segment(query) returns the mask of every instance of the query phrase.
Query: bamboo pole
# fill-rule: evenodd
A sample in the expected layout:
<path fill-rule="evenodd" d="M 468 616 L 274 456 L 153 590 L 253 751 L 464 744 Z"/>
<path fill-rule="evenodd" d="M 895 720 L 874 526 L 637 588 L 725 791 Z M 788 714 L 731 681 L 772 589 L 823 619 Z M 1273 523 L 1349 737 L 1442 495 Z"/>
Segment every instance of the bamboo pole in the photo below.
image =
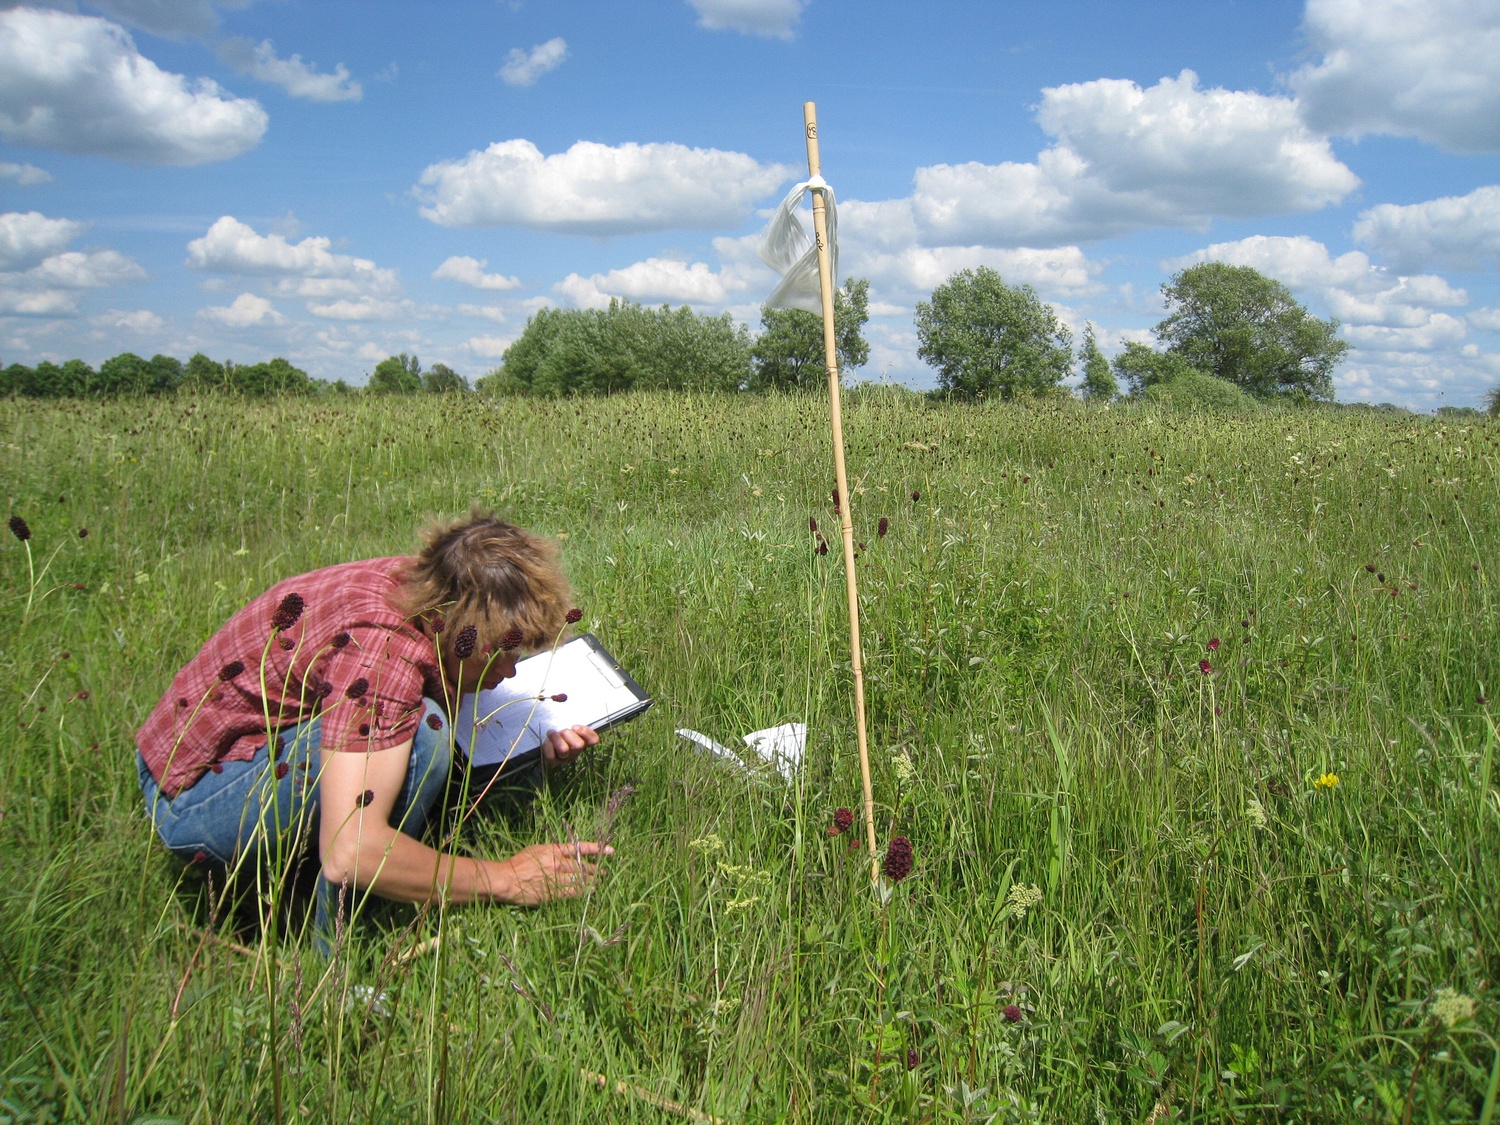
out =
<path fill-rule="evenodd" d="M 827 233 L 826 210 L 822 186 L 812 187 L 814 229 L 818 256 L 824 344 L 829 390 L 832 433 L 849 613 L 851 660 L 854 684 L 857 740 L 861 772 L 867 842 L 870 854 L 872 883 L 878 879 L 878 853 L 874 817 L 873 791 L 866 729 L 862 651 L 852 515 L 846 471 L 840 400 L 840 383 L 834 310 L 834 286 Z M 803 103 L 809 175 L 816 185 L 822 185 L 815 106 L 811 101 Z"/>

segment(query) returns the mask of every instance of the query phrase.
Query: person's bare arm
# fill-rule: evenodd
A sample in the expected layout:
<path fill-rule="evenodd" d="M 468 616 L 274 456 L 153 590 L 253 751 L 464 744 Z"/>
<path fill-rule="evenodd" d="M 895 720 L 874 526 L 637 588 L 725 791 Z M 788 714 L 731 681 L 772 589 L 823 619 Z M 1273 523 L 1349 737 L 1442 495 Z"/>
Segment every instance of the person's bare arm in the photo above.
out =
<path fill-rule="evenodd" d="M 493 901 L 527 906 L 581 893 L 598 871 L 589 859 L 602 853 L 597 842 L 532 845 L 506 860 L 486 860 L 440 853 L 390 825 L 394 804 L 407 773 L 411 747 L 409 743 L 369 753 L 324 751 L 319 786 L 319 846 L 324 876 L 334 883 L 346 882 L 390 899 L 424 903 L 444 896 L 451 902 Z"/>

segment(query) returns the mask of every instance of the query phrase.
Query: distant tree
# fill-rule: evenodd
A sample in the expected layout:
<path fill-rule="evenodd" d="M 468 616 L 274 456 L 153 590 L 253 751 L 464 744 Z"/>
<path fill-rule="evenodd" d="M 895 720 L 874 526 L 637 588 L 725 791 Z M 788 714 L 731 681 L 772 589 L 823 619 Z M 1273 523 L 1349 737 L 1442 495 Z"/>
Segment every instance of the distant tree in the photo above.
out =
<path fill-rule="evenodd" d="M 95 393 L 107 396 L 142 393 L 151 386 L 155 378 L 150 362 L 132 353 L 119 354 L 104 361 L 99 368 L 94 387 Z"/>
<path fill-rule="evenodd" d="M 1114 372 L 1129 388 L 1132 395 L 1141 396 L 1151 387 L 1196 374 L 1203 374 L 1180 356 L 1157 351 L 1142 343 L 1130 340 L 1114 360 Z"/>
<path fill-rule="evenodd" d="M 637 304 L 615 300 L 605 310 L 541 309 L 529 320 L 521 336 L 505 351 L 501 366 L 479 380 L 476 389 L 491 395 L 526 394 L 549 396 L 613 393 L 633 389 L 683 390 L 729 390 L 741 388 L 750 375 L 750 345 L 747 331 L 726 314 L 716 317 L 703 316 L 686 307 L 647 309 Z"/>
<path fill-rule="evenodd" d="M 183 387 L 196 391 L 227 388 L 226 365 L 213 360 L 202 352 L 197 352 L 188 361 L 183 372 Z"/>
<path fill-rule="evenodd" d="M 754 341 L 751 353 L 754 366 L 749 385 L 752 390 L 816 388 L 826 383 L 826 357 L 821 316 L 799 309 L 775 309 L 762 307 L 761 332 Z M 841 375 L 868 362 L 870 347 L 861 333 L 868 319 L 868 280 L 849 278 L 834 294 L 834 316 L 837 359 Z"/>
<path fill-rule="evenodd" d="M 1484 408 L 1486 413 L 1492 417 L 1500 417 L 1500 385 L 1495 385 L 1486 395 L 1484 401 Z"/>
<path fill-rule="evenodd" d="M 1079 361 L 1083 369 L 1084 378 L 1082 386 L 1083 397 L 1091 401 L 1108 401 L 1118 396 L 1118 386 L 1107 359 L 1097 344 L 1092 324 L 1086 323 L 1083 341 L 1079 353 Z"/>
<path fill-rule="evenodd" d="M 421 377 L 423 391 L 429 393 L 467 393 L 470 389 L 469 382 L 442 362 L 434 363 Z"/>
<path fill-rule="evenodd" d="M 1202 371 L 1229 381 L 1260 398 L 1283 395 L 1332 400 L 1331 372 L 1350 347 L 1338 337 L 1338 321 L 1317 319 L 1295 300 L 1286 286 L 1250 267 L 1208 261 L 1181 271 L 1161 287 L 1171 311 L 1153 330 L 1169 352 Z"/>
<path fill-rule="evenodd" d="M 368 381 L 367 390 L 376 393 L 396 393 L 407 394 L 420 392 L 422 388 L 421 365 L 415 355 L 409 356 L 404 352 L 397 356 L 391 356 L 380 362 Z"/>
<path fill-rule="evenodd" d="M 250 365 L 228 365 L 226 369 L 226 381 L 230 390 L 251 397 L 267 397 L 284 394 L 310 394 L 314 388 L 312 381 L 305 372 L 279 356 L 267 362 Z"/>
<path fill-rule="evenodd" d="M 13 363 L 0 371 L 0 395 L 12 396 L 17 395 L 25 395 L 33 373 L 33 369 L 19 363 Z"/>
<path fill-rule="evenodd" d="M 958 271 L 934 290 L 930 301 L 918 302 L 916 317 L 920 357 L 937 368 L 941 390 L 957 398 L 1012 397 L 1019 393 L 1049 393 L 1069 373 L 1072 363 L 1072 335 L 1029 285 L 1008 286 L 995 270 L 983 267 Z"/>

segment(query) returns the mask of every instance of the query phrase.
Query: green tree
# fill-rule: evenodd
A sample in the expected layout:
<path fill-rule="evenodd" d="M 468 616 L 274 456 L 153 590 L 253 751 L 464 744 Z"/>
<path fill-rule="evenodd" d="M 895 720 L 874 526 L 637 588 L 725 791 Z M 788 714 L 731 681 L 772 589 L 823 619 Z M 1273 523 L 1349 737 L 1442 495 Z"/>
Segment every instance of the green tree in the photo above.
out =
<path fill-rule="evenodd" d="M 467 393 L 470 389 L 468 381 L 445 364 L 439 362 L 434 364 L 421 377 L 423 391 L 429 393 Z"/>
<path fill-rule="evenodd" d="M 822 316 L 798 309 L 775 309 L 762 307 L 761 332 L 752 345 L 753 372 L 749 382 L 750 390 L 819 388 L 827 381 Z M 834 316 L 837 359 L 841 375 L 868 362 L 869 346 L 861 331 L 868 320 L 868 280 L 849 278 L 834 294 Z"/>
<path fill-rule="evenodd" d="M 743 386 L 750 374 L 750 344 L 747 331 L 726 314 L 716 317 L 702 316 L 687 307 L 648 309 L 632 302 L 612 301 L 606 310 L 539 310 L 528 322 L 523 334 L 505 352 L 501 366 L 478 381 L 477 389 L 486 394 L 528 394 L 548 396 L 613 393 L 633 389 L 684 390 L 732 390 Z"/>
<path fill-rule="evenodd" d="M 1288 287 L 1250 267 L 1208 261 L 1179 272 L 1162 287 L 1171 311 L 1153 330 L 1168 351 L 1198 369 L 1228 381 L 1261 398 L 1284 395 L 1331 400 L 1333 396 L 1331 373 L 1350 346 L 1338 337 L 1339 322 L 1316 318 L 1294 299 Z"/>
<path fill-rule="evenodd" d="M 398 356 L 390 356 L 379 363 L 367 383 L 367 390 L 376 393 L 394 393 L 407 394 L 420 392 L 422 388 L 421 366 L 415 354 L 410 356 L 403 352 Z"/>
<path fill-rule="evenodd" d="M 1118 395 L 1118 386 L 1107 359 L 1098 346 L 1092 324 L 1086 323 L 1084 337 L 1079 353 L 1079 361 L 1083 369 L 1084 378 L 1082 386 L 1083 397 L 1091 401 L 1110 401 Z"/>
<path fill-rule="evenodd" d="M 1114 360 L 1114 372 L 1129 388 L 1132 395 L 1141 397 L 1149 388 L 1183 378 L 1204 374 L 1180 356 L 1157 351 L 1142 343 L 1130 340 Z"/>
<path fill-rule="evenodd" d="M 1500 385 L 1495 385 L 1486 395 L 1484 401 L 1484 408 L 1486 413 L 1492 417 L 1500 417 Z"/>
<path fill-rule="evenodd" d="M 305 371 L 295 367 L 282 357 L 277 357 L 267 362 L 250 365 L 227 365 L 226 378 L 228 387 L 235 392 L 252 397 L 268 397 L 284 394 L 302 394 L 311 393 L 315 387 Z"/>
<path fill-rule="evenodd" d="M 184 369 L 183 384 L 187 389 L 198 390 L 223 389 L 227 387 L 226 365 L 213 360 L 202 352 L 197 352 L 189 359 Z"/>
<path fill-rule="evenodd" d="M 145 392 L 154 381 L 150 363 L 141 357 L 127 351 L 104 361 L 99 368 L 93 389 L 95 393 L 108 396 L 141 393 Z"/>
<path fill-rule="evenodd" d="M 938 369 L 939 384 L 945 393 L 959 398 L 1012 397 L 1019 393 L 1049 393 L 1069 373 L 1072 363 L 1072 335 L 1029 285 L 1008 286 L 994 269 L 981 267 L 957 272 L 934 290 L 930 301 L 919 302 L 916 313 L 920 357 Z"/>

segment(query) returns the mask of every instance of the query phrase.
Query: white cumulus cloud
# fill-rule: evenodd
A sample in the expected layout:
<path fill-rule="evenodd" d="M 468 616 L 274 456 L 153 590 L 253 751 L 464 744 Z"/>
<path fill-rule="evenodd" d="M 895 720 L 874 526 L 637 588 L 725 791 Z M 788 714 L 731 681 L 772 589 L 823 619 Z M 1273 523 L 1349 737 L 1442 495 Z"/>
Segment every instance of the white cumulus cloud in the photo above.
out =
<path fill-rule="evenodd" d="M 1500 306 L 1472 310 L 1465 317 L 1471 326 L 1483 330 L 1500 331 Z"/>
<path fill-rule="evenodd" d="M 485 358 L 500 359 L 513 341 L 515 337 L 504 337 L 480 335 L 469 338 L 465 345 L 474 355 Z"/>
<path fill-rule="evenodd" d="M 342 298 L 327 303 L 309 302 L 307 308 L 315 315 L 329 319 L 354 321 L 394 319 L 402 309 L 402 302 L 365 297 L 354 299 Z"/>
<path fill-rule="evenodd" d="M 529 49 L 514 48 L 509 51 L 505 63 L 496 74 L 507 84 L 513 86 L 531 86 L 537 79 L 561 65 L 568 57 L 567 44 L 563 38 L 557 37 Z"/>
<path fill-rule="evenodd" d="M 243 328 L 264 325 L 281 324 L 285 319 L 270 301 L 257 295 L 246 292 L 241 294 L 228 306 L 209 306 L 198 311 L 200 317 L 230 328 Z"/>
<path fill-rule="evenodd" d="M 309 237 L 293 244 L 280 234 L 260 235 L 254 229 L 231 216 L 221 216 L 203 237 L 189 242 L 186 264 L 192 268 L 243 276 L 264 276 L 278 279 L 281 293 L 321 299 L 360 295 L 391 296 L 399 291 L 395 270 L 379 268 L 373 261 L 331 252 L 328 237 Z"/>
<path fill-rule="evenodd" d="M 362 85 L 352 79 L 344 64 L 338 63 L 332 73 L 320 73 L 314 64 L 305 63 L 297 53 L 286 59 L 278 58 L 272 41 L 264 40 L 257 44 L 252 40 L 236 37 L 221 44 L 219 52 L 222 59 L 241 73 L 279 87 L 291 96 L 325 102 L 362 100 Z"/>
<path fill-rule="evenodd" d="M 1196 74 L 1189 70 L 1144 89 L 1131 81 L 1105 79 L 1044 89 L 1037 121 L 1057 142 L 1031 163 L 936 165 L 918 169 L 912 205 L 922 242 L 931 245 L 1039 246 L 1104 238 L 1150 225 L 1203 228 L 1215 217 L 1251 217 L 1316 209 L 1342 200 L 1359 185 L 1358 177 L 1335 158 L 1327 140 L 1307 130 L 1292 99 L 1224 89 L 1199 90 Z"/>
<path fill-rule="evenodd" d="M 0 270 L 9 271 L 29 268 L 61 250 L 75 237 L 85 229 L 87 224 L 73 220 L 48 218 L 38 211 L 0 213 Z"/>
<path fill-rule="evenodd" d="M 1410 205 L 1381 204 L 1362 213 L 1353 227 L 1356 240 L 1374 250 L 1398 269 L 1416 269 L 1428 264 L 1459 270 L 1477 270 L 1486 266 L 1500 269 L 1500 185 L 1482 186 L 1464 197 L 1446 197 Z"/>
<path fill-rule="evenodd" d="M 789 39 L 793 34 L 807 0 L 688 0 L 698 14 L 700 27 L 716 30 L 732 30 L 752 34 Z"/>
<path fill-rule="evenodd" d="M 9 179 L 14 180 L 21 186 L 31 186 L 52 181 L 52 173 L 28 163 L 17 164 L 10 162 L 0 161 L 0 179 Z"/>
<path fill-rule="evenodd" d="M 554 291 L 568 298 L 582 308 L 606 308 L 611 296 L 639 302 L 671 302 L 705 305 L 718 305 L 726 301 L 731 291 L 744 289 L 744 283 L 736 277 L 715 271 L 703 262 L 687 263 L 673 259 L 653 258 L 602 274 L 596 273 L 587 279 L 575 272 L 554 286 Z"/>
<path fill-rule="evenodd" d="M 154 333 L 161 330 L 165 323 L 162 317 L 152 311 L 143 309 L 130 311 L 111 309 L 91 319 L 91 324 L 101 328 L 122 330 L 140 334 Z"/>
<path fill-rule="evenodd" d="M 606 235 L 685 228 L 702 229 L 739 225 L 754 205 L 790 177 L 792 169 L 782 165 L 764 165 L 745 154 L 662 143 L 608 145 L 580 141 L 563 153 L 545 156 L 531 141 L 518 139 L 494 143 L 461 159 L 433 164 L 423 171 L 416 192 L 423 216 L 441 225 L 459 227 L 506 225 L 577 234 Z"/>
<path fill-rule="evenodd" d="M 210 79 L 193 80 L 162 70 L 139 52 L 130 36 L 120 26 L 99 18 L 27 8 L 0 11 L 0 138 L 7 142 L 102 156 L 140 164 L 191 165 L 233 157 L 258 144 L 267 126 L 267 114 L 254 100 L 231 96 Z"/>
<path fill-rule="evenodd" d="M 518 288 L 523 284 L 517 277 L 484 273 L 488 259 L 477 259 L 467 256 L 452 256 L 445 260 L 431 275 L 435 279 L 452 280 L 481 290 L 508 290 Z"/>
<path fill-rule="evenodd" d="M 1454 152 L 1494 151 L 1500 147 L 1500 6 L 1492 0 L 1308 0 L 1304 32 L 1323 57 L 1289 75 L 1288 84 L 1297 93 L 1306 122 L 1321 132 L 1354 136 L 1372 132 L 1417 137 Z"/>
<path fill-rule="evenodd" d="M 55 317 L 76 315 L 79 291 L 141 280 L 147 275 L 138 263 L 114 250 L 72 251 L 63 248 L 86 228 L 86 224 L 64 219 L 51 219 L 37 212 L 0 214 L 0 313 L 23 316 Z"/>

